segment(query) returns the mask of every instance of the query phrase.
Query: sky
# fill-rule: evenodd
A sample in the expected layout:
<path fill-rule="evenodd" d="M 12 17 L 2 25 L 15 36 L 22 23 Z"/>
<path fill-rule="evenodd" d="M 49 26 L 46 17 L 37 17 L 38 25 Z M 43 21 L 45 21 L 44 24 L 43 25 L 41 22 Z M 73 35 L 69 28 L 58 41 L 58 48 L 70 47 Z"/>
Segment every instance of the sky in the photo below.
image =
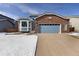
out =
<path fill-rule="evenodd" d="M 39 14 L 48 13 L 58 14 L 64 16 L 79 16 L 79 3 L 0 3 L 0 14 L 2 14 L 6 16 L 10 17 L 14 19 L 18 19 L 20 17 L 28 17 L 30 15 L 34 15 L 35 13 L 35 15 Z"/>

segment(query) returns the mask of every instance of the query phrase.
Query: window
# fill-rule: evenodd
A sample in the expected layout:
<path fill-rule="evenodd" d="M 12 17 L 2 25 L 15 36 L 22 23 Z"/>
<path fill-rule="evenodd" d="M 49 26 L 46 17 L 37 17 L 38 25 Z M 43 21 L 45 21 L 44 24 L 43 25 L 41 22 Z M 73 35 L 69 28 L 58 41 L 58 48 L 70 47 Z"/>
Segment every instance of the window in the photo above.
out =
<path fill-rule="evenodd" d="M 32 22 L 29 22 L 29 28 L 31 23 Z"/>
<path fill-rule="evenodd" d="M 23 27 L 27 27 L 27 22 L 23 21 L 22 20 L 22 25 Z"/>

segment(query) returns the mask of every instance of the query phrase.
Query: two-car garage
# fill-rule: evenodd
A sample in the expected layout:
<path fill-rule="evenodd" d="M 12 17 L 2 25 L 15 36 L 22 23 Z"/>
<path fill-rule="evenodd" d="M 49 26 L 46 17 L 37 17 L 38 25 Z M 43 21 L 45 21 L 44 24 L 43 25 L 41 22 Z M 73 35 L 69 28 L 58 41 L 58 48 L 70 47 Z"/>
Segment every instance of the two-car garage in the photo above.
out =
<path fill-rule="evenodd" d="M 61 25 L 59 24 L 40 24 L 40 32 L 43 33 L 58 33 L 62 31 L 59 29 L 61 29 Z"/>
<path fill-rule="evenodd" d="M 68 32 L 69 26 L 69 19 L 64 18 L 53 14 L 46 14 L 38 16 L 35 20 L 35 32 L 38 33 L 57 33 Z"/>

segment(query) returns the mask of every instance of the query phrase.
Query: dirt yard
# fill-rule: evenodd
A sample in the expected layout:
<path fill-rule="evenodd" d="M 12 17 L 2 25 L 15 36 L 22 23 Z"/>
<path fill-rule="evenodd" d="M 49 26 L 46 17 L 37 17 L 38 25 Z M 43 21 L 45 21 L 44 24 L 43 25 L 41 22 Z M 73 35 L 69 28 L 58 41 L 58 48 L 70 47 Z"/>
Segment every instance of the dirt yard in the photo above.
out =
<path fill-rule="evenodd" d="M 36 53 L 36 56 L 79 56 L 79 39 L 75 37 L 70 36 L 67 34 L 38 34 L 39 37 L 37 38 L 39 38 L 38 41 Z"/>

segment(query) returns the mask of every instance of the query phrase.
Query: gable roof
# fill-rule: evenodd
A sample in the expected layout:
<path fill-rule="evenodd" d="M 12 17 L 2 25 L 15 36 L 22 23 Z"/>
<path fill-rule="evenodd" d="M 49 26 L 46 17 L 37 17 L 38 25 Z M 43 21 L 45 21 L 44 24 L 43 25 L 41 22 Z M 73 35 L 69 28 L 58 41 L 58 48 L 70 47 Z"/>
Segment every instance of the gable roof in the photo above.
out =
<path fill-rule="evenodd" d="M 7 20 L 8 21 L 14 25 L 15 25 L 15 20 L 11 18 L 4 15 L 0 14 L 0 21 L 3 21 Z"/>
<path fill-rule="evenodd" d="M 46 14 L 42 14 L 35 18 L 36 19 L 46 15 L 51 15 L 56 16 L 65 20 L 69 21 L 69 18 L 62 16 L 50 13 L 44 13 Z"/>
<path fill-rule="evenodd" d="M 15 20 L 7 16 L 0 14 L 0 19 L 9 18 L 7 19 Z"/>

